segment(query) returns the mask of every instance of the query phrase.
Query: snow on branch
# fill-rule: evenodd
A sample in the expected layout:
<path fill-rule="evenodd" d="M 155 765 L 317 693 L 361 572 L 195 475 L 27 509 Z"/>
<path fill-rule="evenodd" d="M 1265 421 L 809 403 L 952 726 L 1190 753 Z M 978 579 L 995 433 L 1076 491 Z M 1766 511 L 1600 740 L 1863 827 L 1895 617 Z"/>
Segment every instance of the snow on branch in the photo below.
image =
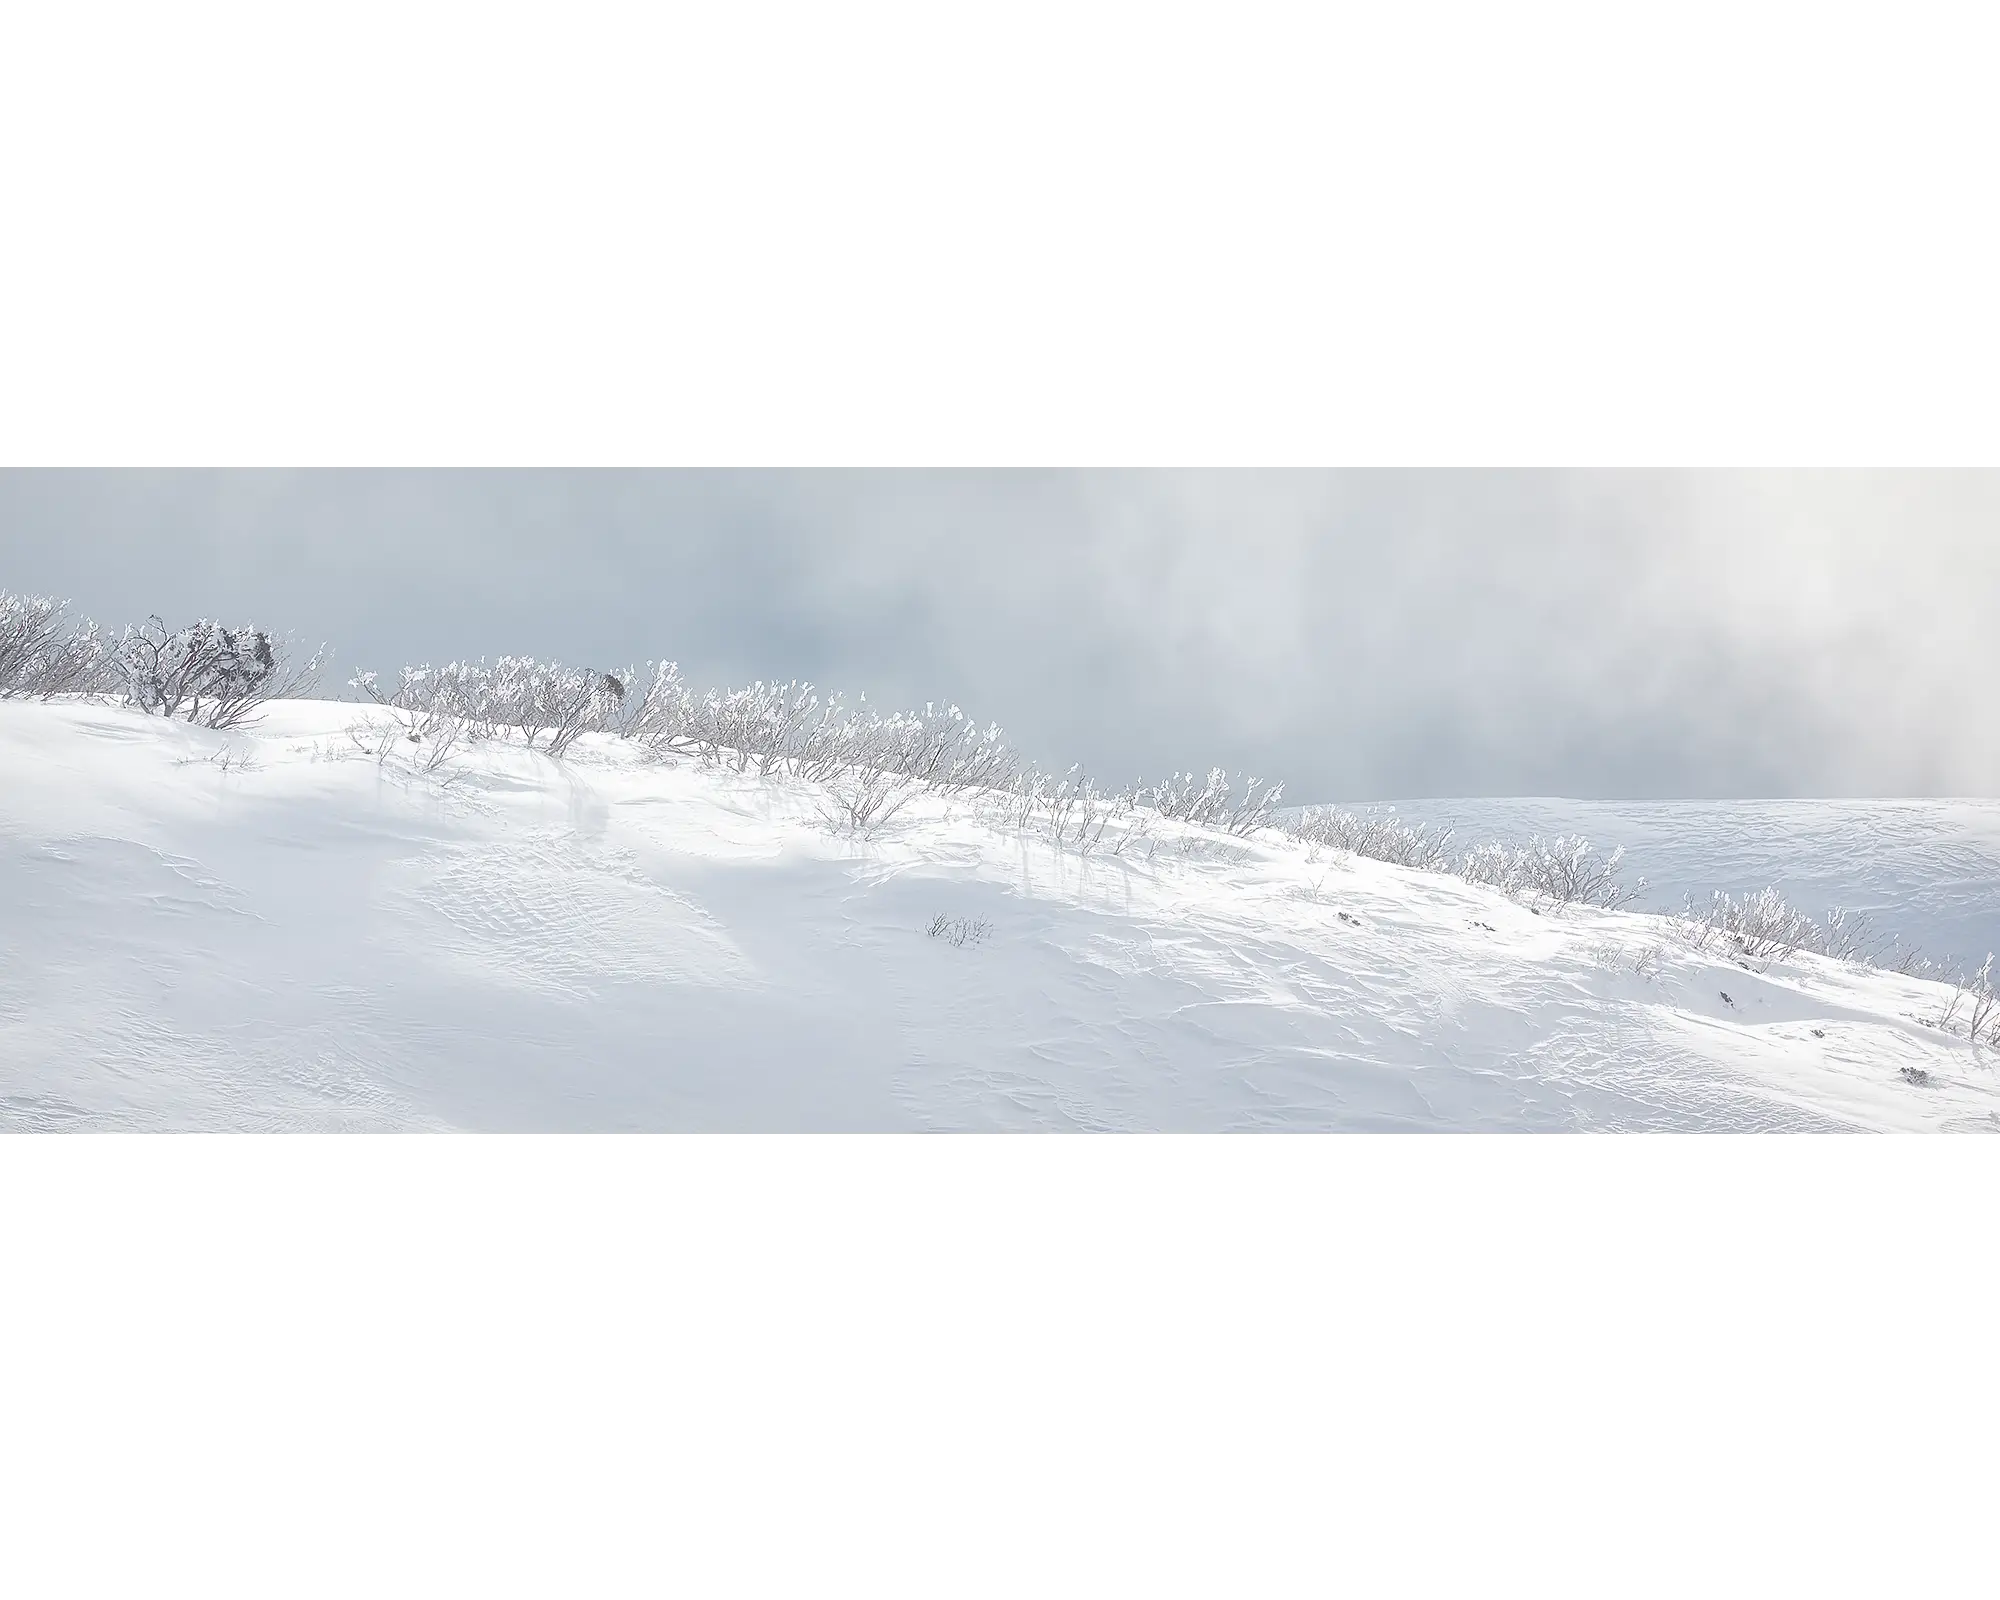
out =
<path fill-rule="evenodd" d="M 314 685 L 327 657 L 323 647 L 302 664 L 290 661 L 284 642 L 254 626 L 231 629 L 205 619 L 171 632 L 157 615 L 138 628 L 127 629 L 110 657 L 127 701 L 146 713 L 178 718 L 215 730 L 243 727 L 267 701 L 298 697 Z"/>

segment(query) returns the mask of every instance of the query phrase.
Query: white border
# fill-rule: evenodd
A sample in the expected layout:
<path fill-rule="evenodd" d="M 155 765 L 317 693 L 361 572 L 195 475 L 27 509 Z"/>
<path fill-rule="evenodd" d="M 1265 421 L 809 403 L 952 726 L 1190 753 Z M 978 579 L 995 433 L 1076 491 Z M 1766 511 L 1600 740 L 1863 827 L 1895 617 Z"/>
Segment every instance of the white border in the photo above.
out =
<path fill-rule="evenodd" d="M 1787 1140 L 993 1139 L 10 1140 L 0 1164 L 11 1290 L 0 1346 L 11 1384 L 4 1476 L 10 1588 L 21 1593 L 1319 1594 L 1971 1594 L 1986 1577 L 1998 1395 L 1987 1379 L 1992 1286 L 1962 1227 L 1991 1217 L 1991 1160 L 1979 1142 Z"/>
<path fill-rule="evenodd" d="M 209 3 L 17 8 L 0 69 L 0 164 L 9 210 L 0 267 L 0 464 L 415 465 L 1960 465 L 1992 462 L 1999 336 L 1990 15 L 1970 6 L 1848 10 L 1751 0 L 1622 13 L 1575 3 L 1331 7 L 1027 4 L 975 13 L 914 4 L 522 7 L 409 1 L 305 12 Z"/>

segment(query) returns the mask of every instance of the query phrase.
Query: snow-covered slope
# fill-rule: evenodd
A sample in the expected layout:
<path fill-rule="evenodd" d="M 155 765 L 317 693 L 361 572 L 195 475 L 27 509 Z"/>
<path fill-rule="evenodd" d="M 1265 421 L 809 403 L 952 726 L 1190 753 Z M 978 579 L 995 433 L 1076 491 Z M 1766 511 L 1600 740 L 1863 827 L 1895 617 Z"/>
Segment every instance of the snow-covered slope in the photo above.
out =
<path fill-rule="evenodd" d="M 1649 880 L 1638 907 L 1675 911 L 1690 897 L 1704 904 L 1715 890 L 1739 896 L 1779 883 L 1789 899 L 1815 918 L 1836 906 L 1867 916 L 1878 931 L 1944 964 L 1977 964 L 1988 950 L 2000 950 L 2000 798 L 1929 799 L 1600 802 L 1553 799 L 1407 801 L 1394 808 L 1405 821 L 1455 828 L 1461 841 L 1578 835 L 1627 850 L 1621 877 Z"/>
<path fill-rule="evenodd" d="M 452 760 L 448 784 L 357 748 L 354 705 L 302 701 L 274 707 L 256 733 L 222 735 L 103 706 L 0 703 L 0 1125 L 18 1129 L 2000 1129 L 2000 1083 L 1992 1055 L 1921 1024 L 1942 1005 L 1938 986 L 1805 958 L 1760 973 L 1682 949 L 1654 917 L 1589 912 L 1537 915 L 1480 888 L 1362 860 L 1314 865 L 1281 841 L 1162 850 L 1151 862 L 1063 855 L 942 801 L 919 801 L 876 839 L 838 838 L 818 816 L 811 787 L 640 760 L 613 741 L 584 742 L 564 761 L 489 743 Z M 938 916 L 990 923 L 990 934 L 958 945 L 923 931 Z"/>

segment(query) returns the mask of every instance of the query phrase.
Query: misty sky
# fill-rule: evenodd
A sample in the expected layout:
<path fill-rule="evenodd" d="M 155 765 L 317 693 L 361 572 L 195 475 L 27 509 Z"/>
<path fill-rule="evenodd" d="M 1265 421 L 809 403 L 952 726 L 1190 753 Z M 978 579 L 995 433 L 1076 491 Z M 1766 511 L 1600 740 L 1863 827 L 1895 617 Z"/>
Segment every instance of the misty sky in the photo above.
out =
<path fill-rule="evenodd" d="M 1120 782 L 1215 764 L 1287 779 L 1292 800 L 1539 794 L 1599 798 L 2000 793 L 2000 473 L 1114 472 L 0 472 L 0 587 L 63 594 L 104 623 L 213 615 L 332 643 L 338 687 L 356 668 L 523 652 L 605 667 L 665 656 L 699 685 L 803 676 L 892 707 L 946 699 L 999 724 L 1032 756 Z"/>

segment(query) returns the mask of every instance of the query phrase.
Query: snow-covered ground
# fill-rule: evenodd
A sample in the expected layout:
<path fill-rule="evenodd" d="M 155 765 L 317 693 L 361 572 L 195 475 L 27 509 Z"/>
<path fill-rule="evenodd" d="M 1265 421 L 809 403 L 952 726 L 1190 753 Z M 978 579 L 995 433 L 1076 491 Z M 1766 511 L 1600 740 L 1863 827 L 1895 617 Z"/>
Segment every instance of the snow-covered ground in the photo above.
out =
<path fill-rule="evenodd" d="M 1649 886 L 1636 903 L 1641 908 L 1678 910 L 1689 895 L 1704 903 L 1717 889 L 1738 896 L 1775 884 L 1813 917 L 1838 906 L 1867 916 L 1879 932 L 1948 965 L 1955 961 L 1975 968 L 1986 952 L 2000 950 L 2000 799 L 1950 799 L 1599 802 L 1555 799 L 1494 799 L 1404 802 L 1393 808 L 1406 820 L 1456 829 L 1462 841 L 1575 834 L 1627 850 L 1621 877 L 1645 876 Z"/>
<path fill-rule="evenodd" d="M 348 734 L 363 710 L 325 701 L 278 705 L 254 733 L 218 734 L 108 706 L 0 703 L 0 1126 L 17 1129 L 2000 1130 L 1996 1054 L 1922 1024 L 1945 1000 L 1940 986 L 1805 957 L 1760 971 L 1687 951 L 1652 915 L 1532 911 L 1460 881 L 1359 860 L 1314 864 L 1280 840 L 1163 849 L 1152 861 L 1071 856 L 986 822 L 964 801 L 920 800 L 873 840 L 836 837 L 818 815 L 810 786 L 642 760 L 612 739 L 586 739 L 563 764 L 512 745 L 482 744 L 451 760 L 445 781 L 369 755 Z M 938 916 L 991 925 L 963 944 L 925 933 Z"/>

